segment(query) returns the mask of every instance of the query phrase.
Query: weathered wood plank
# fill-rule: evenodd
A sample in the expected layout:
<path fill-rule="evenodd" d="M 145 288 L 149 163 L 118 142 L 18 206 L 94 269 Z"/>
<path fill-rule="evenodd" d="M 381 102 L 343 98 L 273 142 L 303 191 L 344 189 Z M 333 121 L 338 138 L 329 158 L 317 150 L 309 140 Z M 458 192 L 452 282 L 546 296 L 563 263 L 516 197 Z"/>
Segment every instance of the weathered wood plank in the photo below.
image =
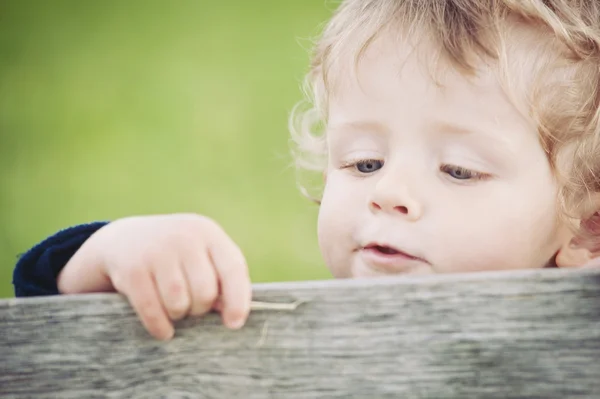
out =
<path fill-rule="evenodd" d="M 177 397 L 206 398 L 389 398 L 600 398 L 600 270 L 545 270 L 428 277 L 270 284 L 255 285 L 255 300 L 275 302 L 305 301 L 295 310 L 254 310 L 245 329 L 231 332 L 220 325 L 218 315 L 180 321 L 175 339 L 165 344 L 148 337 L 127 303 L 119 295 L 98 295 L 4 300 L 0 302 L 1 339 L 0 344 L 0 396 L 9 398 L 34 397 L 88 398 L 97 397 L 124 398 Z"/>

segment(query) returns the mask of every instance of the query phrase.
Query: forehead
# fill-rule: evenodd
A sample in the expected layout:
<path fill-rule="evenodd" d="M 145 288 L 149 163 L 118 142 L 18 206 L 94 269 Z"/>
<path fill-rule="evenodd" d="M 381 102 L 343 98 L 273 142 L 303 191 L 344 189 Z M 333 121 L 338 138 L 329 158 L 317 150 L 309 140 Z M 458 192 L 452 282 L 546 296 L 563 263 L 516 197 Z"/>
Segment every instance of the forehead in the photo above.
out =
<path fill-rule="evenodd" d="M 456 32 L 451 38 L 439 39 L 446 30 L 423 24 L 415 26 L 399 23 L 382 26 L 380 30 L 351 32 L 333 47 L 332 53 L 323 60 L 321 80 L 316 86 L 320 104 L 325 105 L 354 83 L 359 76 L 361 82 L 369 83 L 370 75 L 385 72 L 387 77 L 394 73 L 399 76 L 426 74 L 439 86 L 446 87 L 469 80 L 472 84 L 470 90 L 476 95 L 476 89 L 500 85 L 504 93 L 525 117 L 529 117 L 536 100 L 532 97 L 534 86 L 538 88 L 556 78 L 551 76 L 563 67 L 564 48 L 553 33 L 533 21 L 526 21 L 509 15 L 487 31 L 478 33 L 482 46 L 475 45 L 463 34 Z M 471 74 L 470 66 L 477 73 Z M 564 76 L 562 69 L 557 75 Z M 326 106 L 322 111 L 329 112 Z"/>
<path fill-rule="evenodd" d="M 500 120 L 530 127 L 531 123 L 507 94 L 500 82 L 496 62 L 480 60 L 477 64 L 476 74 L 469 76 L 462 73 L 444 59 L 438 48 L 423 39 L 416 41 L 401 40 L 391 35 L 384 35 L 373 41 L 356 64 L 356 68 L 348 67 L 340 69 L 336 86 L 330 97 L 329 118 L 332 123 L 343 113 L 358 118 L 365 114 L 372 116 L 394 115 L 397 119 L 406 116 L 411 119 L 417 116 L 422 119 L 462 119 L 467 118 L 492 123 Z"/>

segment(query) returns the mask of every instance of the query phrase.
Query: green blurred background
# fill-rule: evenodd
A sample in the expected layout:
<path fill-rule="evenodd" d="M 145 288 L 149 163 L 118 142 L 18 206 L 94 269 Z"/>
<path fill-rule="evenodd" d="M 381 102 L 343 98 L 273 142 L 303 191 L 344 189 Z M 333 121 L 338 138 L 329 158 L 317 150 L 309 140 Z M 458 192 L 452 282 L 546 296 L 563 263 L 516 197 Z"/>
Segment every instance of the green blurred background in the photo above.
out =
<path fill-rule="evenodd" d="M 197 0 L 159 1 L 1 0 L 0 5 L 0 189 L 0 297 L 13 297 L 12 272 L 17 255 L 60 228 L 88 221 L 113 219 L 134 214 L 193 212 L 209 215 L 219 221 L 246 253 L 254 282 L 330 278 L 319 254 L 316 237 L 317 206 L 304 199 L 297 189 L 288 148 L 287 118 L 293 105 L 302 98 L 300 84 L 308 65 L 308 48 L 333 8 L 323 0 L 279 1 L 203 1 Z"/>

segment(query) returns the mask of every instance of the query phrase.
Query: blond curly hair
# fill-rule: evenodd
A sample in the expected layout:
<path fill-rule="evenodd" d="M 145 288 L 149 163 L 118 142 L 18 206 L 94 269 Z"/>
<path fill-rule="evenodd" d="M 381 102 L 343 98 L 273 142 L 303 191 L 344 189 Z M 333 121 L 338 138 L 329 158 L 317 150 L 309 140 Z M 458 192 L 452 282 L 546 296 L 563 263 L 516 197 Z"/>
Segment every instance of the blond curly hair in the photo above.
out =
<path fill-rule="evenodd" d="M 523 113 L 534 121 L 538 128 L 540 140 L 560 186 L 557 205 L 561 214 L 570 220 L 579 219 L 592 210 L 590 196 L 600 192 L 600 2 L 593 0 L 347 0 L 342 2 L 326 25 L 314 48 L 309 72 L 305 80 L 306 101 L 297 105 L 289 118 L 294 157 L 298 171 L 304 170 L 321 172 L 326 169 L 327 157 L 326 132 L 328 99 L 335 91 L 336 84 L 341 75 L 353 72 L 370 43 L 386 32 L 395 32 L 413 40 L 426 39 L 439 50 L 437 54 L 427 54 L 428 65 L 444 60 L 467 76 L 474 74 L 482 61 L 493 61 L 505 91 Z M 309 194 L 305 185 L 299 184 L 305 194 Z"/>

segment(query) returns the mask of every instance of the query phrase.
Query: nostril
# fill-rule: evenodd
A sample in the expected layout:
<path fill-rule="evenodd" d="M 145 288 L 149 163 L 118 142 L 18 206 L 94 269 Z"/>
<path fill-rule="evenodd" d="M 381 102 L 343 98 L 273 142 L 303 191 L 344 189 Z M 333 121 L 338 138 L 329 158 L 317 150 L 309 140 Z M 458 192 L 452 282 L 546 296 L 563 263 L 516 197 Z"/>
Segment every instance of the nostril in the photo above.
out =
<path fill-rule="evenodd" d="M 374 202 L 371 202 L 371 206 L 376 209 L 379 210 L 381 210 L 381 206 Z"/>
<path fill-rule="evenodd" d="M 397 206 L 393 208 L 403 214 L 408 214 L 408 208 L 405 206 Z"/>

